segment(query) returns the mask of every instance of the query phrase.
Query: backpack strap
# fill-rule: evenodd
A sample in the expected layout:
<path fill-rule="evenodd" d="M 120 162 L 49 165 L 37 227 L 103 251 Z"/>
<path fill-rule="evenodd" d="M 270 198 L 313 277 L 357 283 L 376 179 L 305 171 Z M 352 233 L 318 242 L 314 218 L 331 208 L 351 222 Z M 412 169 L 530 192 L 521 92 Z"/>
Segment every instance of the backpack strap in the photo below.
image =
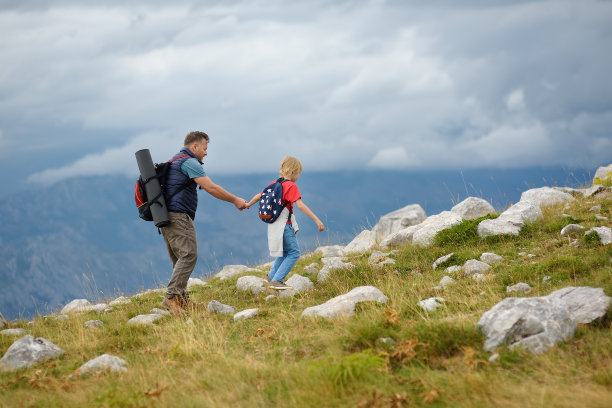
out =
<path fill-rule="evenodd" d="M 289 205 L 288 201 L 283 207 L 284 207 L 288 208 L 289 212 L 289 216 L 288 221 L 292 222 L 291 221 L 291 217 L 293 213 L 293 205 L 289 206 Z M 284 181 L 291 181 L 288 179 L 286 179 L 282 177 L 281 177 L 277 179 L 277 182 L 281 183 L 281 187 Z M 281 198 L 282 200 L 282 197 Z"/>

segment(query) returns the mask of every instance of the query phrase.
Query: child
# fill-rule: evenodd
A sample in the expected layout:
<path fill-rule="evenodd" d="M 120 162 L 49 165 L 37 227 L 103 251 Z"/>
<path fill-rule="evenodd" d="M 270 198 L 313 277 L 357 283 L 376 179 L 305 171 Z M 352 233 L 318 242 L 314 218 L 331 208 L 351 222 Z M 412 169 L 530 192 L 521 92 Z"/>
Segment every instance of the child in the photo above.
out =
<path fill-rule="evenodd" d="M 298 179 L 303 169 L 302 165 L 298 159 L 292 156 L 287 156 L 282 161 L 280 167 L 280 177 L 288 179 L 282 183 L 283 191 L 282 204 L 286 205 L 277 220 L 268 225 L 268 240 L 270 255 L 277 258 L 266 278 L 270 288 L 279 290 L 290 289 L 283 281 L 299 258 L 300 252 L 296 237 L 299 230 L 293 211 L 294 204 L 317 224 L 319 232 L 324 230 L 324 225 L 318 218 L 303 202 L 298 188 L 295 183 Z M 262 193 L 258 193 L 247 205 L 248 209 L 260 200 Z"/>

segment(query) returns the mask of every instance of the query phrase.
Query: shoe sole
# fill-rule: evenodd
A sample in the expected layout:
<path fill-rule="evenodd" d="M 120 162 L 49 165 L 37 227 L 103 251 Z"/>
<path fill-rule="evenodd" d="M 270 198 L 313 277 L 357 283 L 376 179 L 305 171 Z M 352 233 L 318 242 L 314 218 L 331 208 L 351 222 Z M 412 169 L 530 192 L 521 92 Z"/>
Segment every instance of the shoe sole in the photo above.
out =
<path fill-rule="evenodd" d="M 292 287 L 288 286 L 282 287 L 270 286 L 271 289 L 280 290 L 288 290 L 293 289 Z"/>

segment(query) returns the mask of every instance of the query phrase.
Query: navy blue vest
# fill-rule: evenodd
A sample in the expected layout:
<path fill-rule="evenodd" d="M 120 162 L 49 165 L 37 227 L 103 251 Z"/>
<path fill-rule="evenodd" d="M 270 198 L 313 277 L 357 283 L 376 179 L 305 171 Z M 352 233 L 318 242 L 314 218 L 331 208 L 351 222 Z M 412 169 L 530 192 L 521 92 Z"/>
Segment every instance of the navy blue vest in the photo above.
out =
<path fill-rule="evenodd" d="M 166 183 L 166 196 L 172 195 L 177 190 L 189 182 L 190 185 L 172 197 L 167 203 L 168 211 L 188 214 L 193 221 L 198 205 L 197 184 L 181 171 L 181 166 L 187 158 L 181 158 L 172 162 L 167 174 Z M 196 159 L 202 164 L 198 159 L 188 148 L 184 147 L 180 152 L 176 154 L 173 158 L 182 155 L 188 155 Z"/>

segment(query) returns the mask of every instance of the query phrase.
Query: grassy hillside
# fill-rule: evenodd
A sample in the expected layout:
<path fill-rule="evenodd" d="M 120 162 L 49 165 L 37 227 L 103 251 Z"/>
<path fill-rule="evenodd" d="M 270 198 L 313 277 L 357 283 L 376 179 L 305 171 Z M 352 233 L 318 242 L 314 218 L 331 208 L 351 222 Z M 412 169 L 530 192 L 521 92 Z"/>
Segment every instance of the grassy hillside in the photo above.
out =
<path fill-rule="evenodd" d="M 355 269 L 335 271 L 328 280 L 291 299 L 263 300 L 268 293 L 253 294 L 235 291 L 237 277 L 225 281 L 211 280 L 208 285 L 191 290 L 193 299 L 204 303 L 214 299 L 240 310 L 258 307 L 262 312 L 251 320 L 231 322 L 231 316 L 194 312 L 182 317 L 168 316 L 148 327 L 127 326 L 127 320 L 158 306 L 163 295 L 155 292 L 132 298 L 132 303 L 102 314 L 91 312 L 73 315 L 68 320 L 38 318 L 31 322 L 12 322 L 9 327 L 23 327 L 30 334 L 46 338 L 67 351 L 62 357 L 24 370 L 0 374 L 0 406 L 29 406 L 52 407 L 81 406 L 101 407 L 128 406 L 217 407 L 221 406 L 268 407 L 280 406 L 305 407 L 351 406 L 364 407 L 458 406 L 465 407 L 609 407 L 612 400 L 612 310 L 599 322 L 579 326 L 575 337 L 538 356 L 521 349 L 498 348 L 499 359 L 489 363 L 490 353 L 482 351 L 484 337 L 475 325 L 482 314 L 507 296 L 506 286 L 525 281 L 534 288 L 527 296 L 546 295 L 565 286 L 601 286 L 609 297 L 612 293 L 612 245 L 602 246 L 594 236 L 581 237 L 577 248 L 558 233 L 568 223 L 579 223 L 586 227 L 611 225 L 610 221 L 599 221 L 589 209 L 598 203 L 603 207 L 598 213 L 612 219 L 612 197 L 600 196 L 544 209 L 544 219 L 526 226 L 518 237 L 495 237 L 483 239 L 476 236 L 476 223 L 467 221 L 437 236 L 436 244 L 429 248 L 401 247 L 394 257 L 397 265 L 374 269 L 367 262 L 368 255 L 352 257 Z M 374 285 L 390 298 L 387 305 L 360 303 L 354 317 L 329 321 L 299 317 L 303 310 L 362 285 Z M 454 274 L 455 283 L 444 290 L 433 289 L 446 273 L 442 267 L 432 271 L 433 261 L 453 251 L 455 255 L 448 264 L 459 264 L 490 251 L 504 257 L 504 262 L 490 269 L 487 280 L 480 282 Z M 127 360 L 130 371 L 121 374 L 103 373 L 84 378 L 67 378 L 76 368 L 105 352 Z M 447 299 L 442 308 L 426 313 L 416 303 L 434 295 Z M 321 257 L 314 254 L 303 257 L 293 270 L 298 273 Z M 85 320 L 101 319 L 105 326 L 95 331 L 84 326 Z M 16 338 L 0 336 L 0 356 Z"/>

